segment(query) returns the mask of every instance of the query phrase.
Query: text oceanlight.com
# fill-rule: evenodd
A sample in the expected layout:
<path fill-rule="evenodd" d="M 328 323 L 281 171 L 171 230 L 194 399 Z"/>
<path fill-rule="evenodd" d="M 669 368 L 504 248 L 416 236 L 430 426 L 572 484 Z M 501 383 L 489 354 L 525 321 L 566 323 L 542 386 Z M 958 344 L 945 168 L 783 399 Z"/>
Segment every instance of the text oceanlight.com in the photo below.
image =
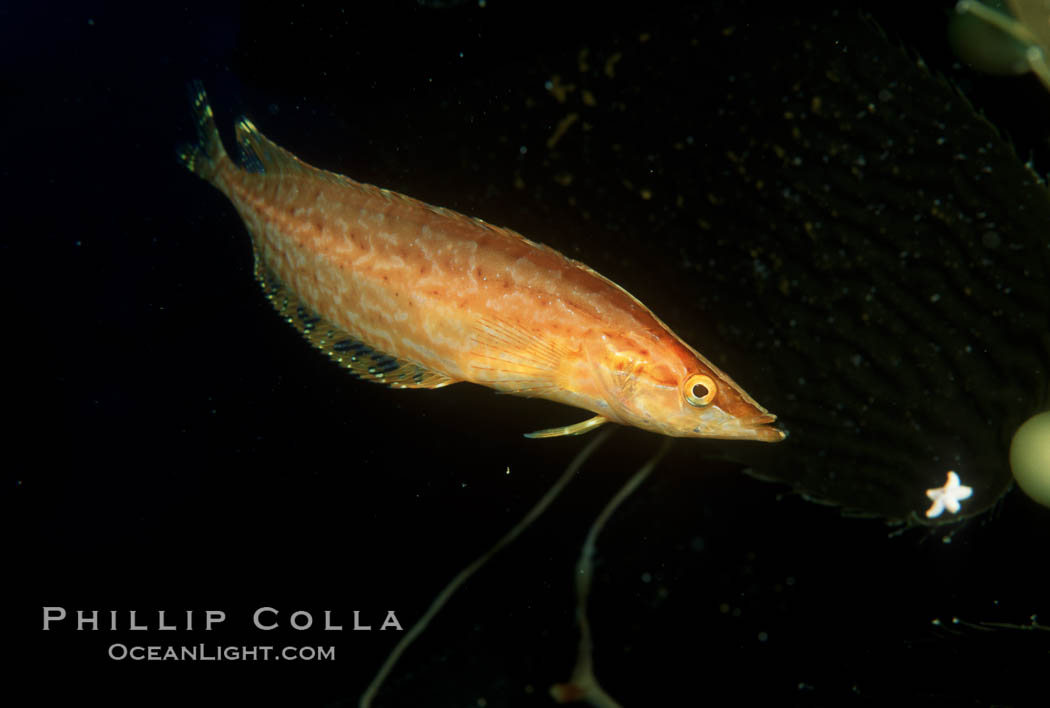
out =
<path fill-rule="evenodd" d="M 119 661 L 278 661 L 331 661 L 335 659 L 335 646 L 286 646 L 282 647 L 255 645 L 257 646 L 229 646 L 201 644 L 191 645 L 128 645 L 116 643 L 111 645 L 108 650 L 108 658 Z"/>

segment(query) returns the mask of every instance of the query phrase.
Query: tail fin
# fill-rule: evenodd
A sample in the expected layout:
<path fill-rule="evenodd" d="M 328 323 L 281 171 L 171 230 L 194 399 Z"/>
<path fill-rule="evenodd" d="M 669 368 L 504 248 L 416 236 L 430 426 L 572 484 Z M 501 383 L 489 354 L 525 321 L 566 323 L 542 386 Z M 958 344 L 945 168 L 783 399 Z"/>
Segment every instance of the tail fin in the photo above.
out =
<path fill-rule="evenodd" d="M 196 120 L 198 139 L 197 145 L 183 144 L 177 148 L 177 156 L 181 163 L 204 179 L 213 183 L 221 162 L 228 158 L 214 121 L 214 116 L 202 83 L 195 80 L 188 85 L 189 96 Z"/>

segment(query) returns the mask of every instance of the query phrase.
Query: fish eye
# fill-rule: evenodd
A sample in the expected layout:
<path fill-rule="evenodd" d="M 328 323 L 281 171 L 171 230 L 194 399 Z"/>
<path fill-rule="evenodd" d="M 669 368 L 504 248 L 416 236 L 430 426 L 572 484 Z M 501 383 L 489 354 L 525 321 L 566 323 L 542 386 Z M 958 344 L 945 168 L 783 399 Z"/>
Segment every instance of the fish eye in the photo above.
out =
<path fill-rule="evenodd" d="M 717 386 L 714 380 L 709 376 L 702 374 L 692 374 L 685 380 L 683 388 L 685 397 L 690 405 L 701 407 L 709 405 L 713 400 L 717 393 Z"/>

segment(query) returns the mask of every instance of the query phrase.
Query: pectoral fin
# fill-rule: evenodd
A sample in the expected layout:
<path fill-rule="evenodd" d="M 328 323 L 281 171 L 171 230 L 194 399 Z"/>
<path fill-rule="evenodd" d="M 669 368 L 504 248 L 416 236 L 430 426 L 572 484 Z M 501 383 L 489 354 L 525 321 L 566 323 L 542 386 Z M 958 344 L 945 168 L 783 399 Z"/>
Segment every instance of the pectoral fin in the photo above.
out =
<path fill-rule="evenodd" d="M 564 360 L 574 354 L 562 339 L 541 331 L 534 331 L 517 323 L 494 316 L 484 316 L 477 319 L 472 334 L 473 381 L 502 392 L 529 397 L 547 395 L 557 390 L 559 369 Z"/>
<path fill-rule="evenodd" d="M 534 439 L 583 434 L 608 422 L 608 419 L 599 415 L 572 425 L 541 430 L 523 435 L 526 437 Z"/>

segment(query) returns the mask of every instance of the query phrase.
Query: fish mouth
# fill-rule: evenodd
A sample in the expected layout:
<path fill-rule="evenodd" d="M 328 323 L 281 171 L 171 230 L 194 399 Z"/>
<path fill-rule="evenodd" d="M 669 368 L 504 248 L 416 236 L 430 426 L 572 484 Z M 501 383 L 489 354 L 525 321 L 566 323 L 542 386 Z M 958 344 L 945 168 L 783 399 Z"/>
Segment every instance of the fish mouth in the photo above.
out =
<path fill-rule="evenodd" d="M 744 437 L 765 442 L 779 442 L 783 440 L 787 437 L 787 432 L 771 424 L 778 420 L 776 415 L 768 413 L 764 413 L 741 421 L 745 433 Z"/>
<path fill-rule="evenodd" d="M 752 440 L 764 442 L 779 442 L 785 439 L 789 433 L 771 424 L 777 420 L 777 416 L 767 413 L 745 418 L 736 418 L 734 422 L 714 430 L 697 427 L 693 432 L 696 437 L 731 440 Z"/>

